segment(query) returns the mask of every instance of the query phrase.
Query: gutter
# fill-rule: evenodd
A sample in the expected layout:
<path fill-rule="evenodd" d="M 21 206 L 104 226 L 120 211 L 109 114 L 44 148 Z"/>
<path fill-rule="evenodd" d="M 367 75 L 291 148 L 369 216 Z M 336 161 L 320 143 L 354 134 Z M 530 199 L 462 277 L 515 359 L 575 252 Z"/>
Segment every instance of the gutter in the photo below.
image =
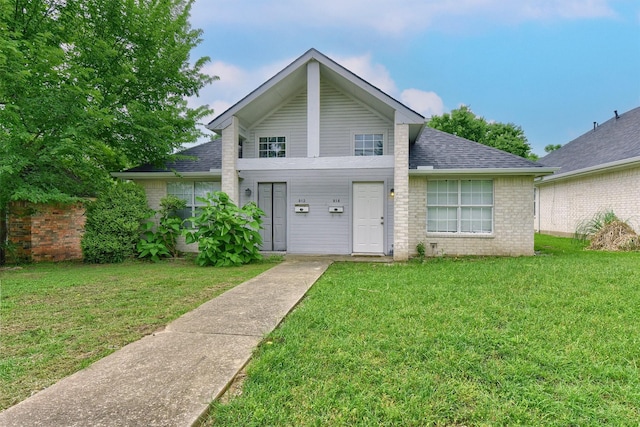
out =
<path fill-rule="evenodd" d="M 584 168 L 570 171 L 543 178 L 537 181 L 538 184 L 559 180 L 572 178 L 606 170 L 610 170 L 611 171 L 627 167 L 637 163 L 640 164 L 640 156 L 638 156 L 629 158 Z"/>
<path fill-rule="evenodd" d="M 116 178 L 125 179 L 139 179 L 144 180 L 170 178 L 185 178 L 200 179 L 221 178 L 221 169 L 211 169 L 210 171 L 186 172 L 174 172 L 170 171 L 162 172 L 112 172 L 111 176 Z"/>
<path fill-rule="evenodd" d="M 420 166 L 416 169 L 409 169 L 409 175 L 414 176 L 447 175 L 490 175 L 494 176 L 499 175 L 529 175 L 539 177 L 552 174 L 561 168 L 556 167 L 542 167 L 520 168 L 477 168 L 455 169 L 435 169 L 431 166 Z"/>

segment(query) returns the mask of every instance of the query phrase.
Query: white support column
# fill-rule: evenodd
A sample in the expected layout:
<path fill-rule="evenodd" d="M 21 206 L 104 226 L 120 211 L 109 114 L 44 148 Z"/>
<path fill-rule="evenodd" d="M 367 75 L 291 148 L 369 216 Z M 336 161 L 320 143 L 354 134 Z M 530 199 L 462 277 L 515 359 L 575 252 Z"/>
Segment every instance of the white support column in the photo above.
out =
<path fill-rule="evenodd" d="M 408 210 L 409 206 L 409 128 L 408 124 L 398 123 L 398 114 L 396 111 L 395 126 L 394 157 L 394 253 L 394 261 L 404 261 L 408 260 L 409 254 L 409 214 Z"/>
<path fill-rule="evenodd" d="M 239 120 L 233 115 L 231 124 L 222 131 L 222 162 L 221 185 L 221 190 L 227 194 L 233 202 L 237 204 L 240 202 L 238 177 L 237 168 L 237 160 L 239 136 Z"/>
<path fill-rule="evenodd" d="M 320 145 L 320 71 L 319 62 L 311 60 L 307 65 L 307 157 L 319 157 Z"/>

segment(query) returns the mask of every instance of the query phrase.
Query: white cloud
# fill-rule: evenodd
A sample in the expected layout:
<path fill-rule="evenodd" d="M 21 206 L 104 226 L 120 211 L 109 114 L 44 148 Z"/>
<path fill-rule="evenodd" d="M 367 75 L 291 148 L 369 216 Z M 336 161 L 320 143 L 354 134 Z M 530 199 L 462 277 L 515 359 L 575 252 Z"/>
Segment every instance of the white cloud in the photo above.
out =
<path fill-rule="evenodd" d="M 442 99 L 434 92 L 428 91 L 424 91 L 417 89 L 405 89 L 400 96 L 400 100 L 405 104 L 425 117 L 428 118 L 434 115 L 442 115 L 444 111 L 444 104 Z"/>
<path fill-rule="evenodd" d="M 199 96 L 189 98 L 188 102 L 191 107 L 206 104 L 215 111 L 212 115 L 203 119 L 203 123 L 207 123 L 233 105 L 289 64 L 293 59 L 278 61 L 256 69 L 245 69 L 236 65 L 219 61 L 212 62 L 204 67 L 202 71 L 211 76 L 218 76 L 220 79 L 212 83 L 201 90 Z"/>
<path fill-rule="evenodd" d="M 476 25 L 482 22 L 495 24 L 520 22 L 533 20 L 607 18 L 617 15 L 609 0 L 346 0 L 252 0 L 245 1 L 223 0 L 197 0 L 192 11 L 192 21 L 197 28 L 209 25 L 237 25 L 273 29 L 286 24 L 288 28 L 303 27 L 307 30 L 311 28 L 341 28 L 348 30 L 367 28 L 386 35 L 397 35 L 436 27 L 444 30 Z"/>
<path fill-rule="evenodd" d="M 363 54 L 365 55 L 346 57 L 328 55 L 329 57 L 358 76 L 384 92 L 390 94 L 395 94 L 397 90 L 396 84 L 391 77 L 389 71 L 382 64 L 373 63 L 371 54 Z"/>

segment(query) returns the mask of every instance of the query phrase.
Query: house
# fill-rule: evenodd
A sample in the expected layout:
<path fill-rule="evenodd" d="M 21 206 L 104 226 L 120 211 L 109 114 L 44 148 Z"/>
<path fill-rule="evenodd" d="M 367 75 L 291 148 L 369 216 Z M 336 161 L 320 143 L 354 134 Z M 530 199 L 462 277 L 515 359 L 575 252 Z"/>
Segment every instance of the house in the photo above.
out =
<path fill-rule="evenodd" d="M 311 49 L 208 124 L 222 138 L 183 152 L 199 159 L 193 162 L 182 160 L 157 169 L 147 165 L 114 174 L 120 178 L 134 180 L 145 188 L 152 207 L 157 208 L 160 197 L 175 193 L 189 202 L 188 211 L 194 212 L 198 204 L 194 197 L 213 190 L 222 190 L 240 205 L 254 200 L 264 212 L 263 250 L 302 254 L 349 254 L 392 255 L 397 260 L 405 260 L 416 252 L 416 245 L 423 241 L 429 254 L 533 255 L 533 179 L 553 171 L 528 160 L 426 127 L 425 118 L 316 50 Z"/>
<path fill-rule="evenodd" d="M 564 236 L 572 236 L 581 222 L 592 218 L 599 212 L 612 211 L 620 218 L 627 221 L 636 231 L 640 231 L 640 106 L 620 115 L 615 110 L 612 118 L 599 125 L 594 122 L 593 128 L 565 145 L 542 158 L 539 162 L 546 166 L 560 168 L 555 174 L 542 177 L 535 182 L 536 196 L 535 229 L 539 232 Z"/>

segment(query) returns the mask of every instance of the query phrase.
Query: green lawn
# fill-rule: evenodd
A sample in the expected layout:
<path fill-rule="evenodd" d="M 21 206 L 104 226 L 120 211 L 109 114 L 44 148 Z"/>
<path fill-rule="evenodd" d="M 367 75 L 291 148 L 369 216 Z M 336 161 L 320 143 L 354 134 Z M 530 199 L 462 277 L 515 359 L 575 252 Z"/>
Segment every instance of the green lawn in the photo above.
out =
<path fill-rule="evenodd" d="M 123 346 L 159 329 L 174 319 L 234 286 L 260 273 L 274 265 L 266 262 L 235 268 L 203 268 L 195 266 L 193 261 L 176 260 L 154 264 L 137 262 L 112 265 L 86 265 L 74 263 L 29 265 L 18 271 L 0 271 L 0 410 L 15 404 L 41 389 L 105 356 Z"/>
<path fill-rule="evenodd" d="M 639 426 L 640 415 L 640 253 L 601 253 L 586 251 L 569 240 L 536 235 L 539 257 L 438 259 L 417 263 L 388 265 L 344 263 L 334 264 L 310 291 L 303 303 L 261 345 L 248 367 L 242 395 L 225 404 L 214 403 L 206 425 L 302 425 L 475 426 L 480 425 Z"/>

